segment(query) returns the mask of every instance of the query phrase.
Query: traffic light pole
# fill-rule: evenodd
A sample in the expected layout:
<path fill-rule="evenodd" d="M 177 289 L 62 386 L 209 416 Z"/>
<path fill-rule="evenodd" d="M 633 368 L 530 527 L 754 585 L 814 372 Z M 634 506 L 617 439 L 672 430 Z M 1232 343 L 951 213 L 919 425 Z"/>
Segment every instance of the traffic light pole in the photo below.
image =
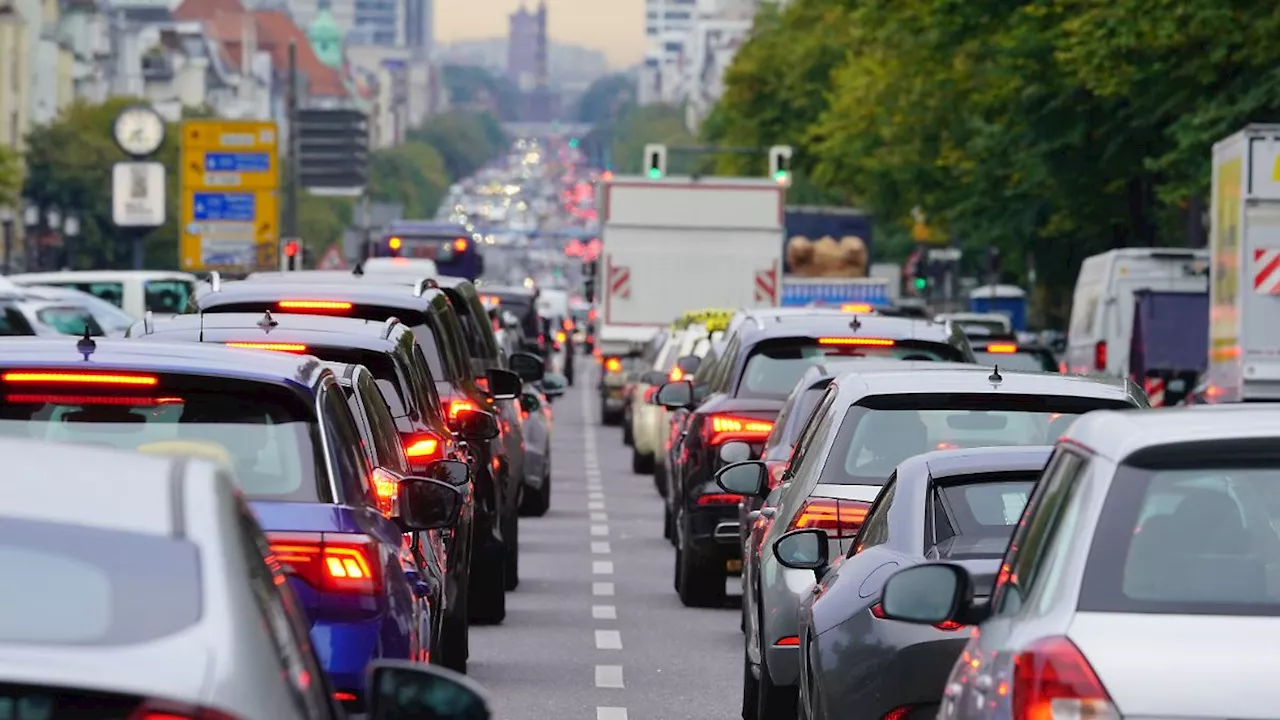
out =
<path fill-rule="evenodd" d="M 286 196 L 284 200 L 284 215 L 282 219 L 282 237 L 295 238 L 299 235 L 298 219 L 299 210 L 300 176 L 298 165 L 299 129 L 298 118 L 299 97 L 296 43 L 291 41 L 288 50 L 288 71 L 286 93 L 286 105 L 288 136 L 285 159 L 286 177 Z"/>

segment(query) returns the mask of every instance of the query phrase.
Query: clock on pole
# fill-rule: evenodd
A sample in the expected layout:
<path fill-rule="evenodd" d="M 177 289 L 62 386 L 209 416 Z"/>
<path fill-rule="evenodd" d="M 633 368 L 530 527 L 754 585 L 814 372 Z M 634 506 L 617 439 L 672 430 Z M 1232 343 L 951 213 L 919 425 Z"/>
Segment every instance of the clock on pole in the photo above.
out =
<path fill-rule="evenodd" d="M 137 158 L 149 156 L 159 149 L 165 138 L 166 124 L 163 118 L 152 108 L 148 106 L 137 105 L 124 108 L 113 123 L 113 135 L 117 144 L 125 153 Z"/>

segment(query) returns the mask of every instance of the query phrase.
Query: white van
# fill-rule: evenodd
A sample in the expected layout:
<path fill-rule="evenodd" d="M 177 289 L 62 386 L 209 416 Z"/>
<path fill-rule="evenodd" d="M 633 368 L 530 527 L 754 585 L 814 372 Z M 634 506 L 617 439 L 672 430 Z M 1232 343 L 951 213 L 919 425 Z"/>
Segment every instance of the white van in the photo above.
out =
<path fill-rule="evenodd" d="M 184 312 L 193 296 L 198 279 L 193 274 L 174 271 L 145 271 L 69 271 L 17 274 L 8 276 L 11 281 L 21 286 L 52 286 L 70 288 L 91 294 L 116 306 L 135 318 L 142 318 L 148 310 L 159 317 L 170 316 Z"/>
<path fill-rule="evenodd" d="M 1208 269 L 1210 256 L 1208 250 L 1173 248 L 1125 248 L 1113 250 L 1087 258 L 1082 265 L 1074 291 L 1064 364 L 1069 373 L 1102 374 L 1118 377 L 1128 376 L 1135 292 L 1146 289 L 1192 292 L 1208 292 Z"/>

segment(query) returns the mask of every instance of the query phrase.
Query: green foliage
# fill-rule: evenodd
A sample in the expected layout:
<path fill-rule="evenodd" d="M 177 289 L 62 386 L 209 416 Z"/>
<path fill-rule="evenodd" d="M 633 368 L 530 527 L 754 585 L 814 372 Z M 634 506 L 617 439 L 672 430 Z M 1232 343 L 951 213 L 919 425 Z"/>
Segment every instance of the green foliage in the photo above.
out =
<path fill-rule="evenodd" d="M 636 98 L 636 87 L 634 78 L 620 73 L 600 78 L 593 82 L 578 100 L 576 112 L 577 121 L 594 125 L 612 120 L 622 114 L 629 106 L 634 105 Z"/>
<path fill-rule="evenodd" d="M 372 200 L 403 205 L 406 217 L 428 217 L 434 214 L 451 181 L 440 154 L 433 146 L 418 142 L 409 142 L 401 146 L 377 151 L 370 156 L 369 179 L 369 193 Z"/>
<path fill-rule="evenodd" d="M 484 114 L 477 115 L 455 111 L 428 118 L 422 127 L 408 133 L 408 141 L 429 145 L 439 153 L 449 177 L 455 180 L 469 176 L 505 149 L 505 138 L 493 118 Z"/>
<path fill-rule="evenodd" d="M 1080 261 L 1090 254 L 1125 245 L 1177 245 L 1186 243 L 1187 213 L 1208 190 L 1211 144 L 1250 122 L 1276 121 L 1280 111 L 1280 47 L 1270 41 L 1280 30 L 1280 17 L 1269 4 L 1238 0 L 989 0 L 795 0 L 780 11 L 766 5 L 726 76 L 726 93 L 702 130 L 707 141 L 732 146 L 794 145 L 797 183 L 872 211 L 878 217 L 877 257 L 895 260 L 880 240 L 905 237 L 912 207 L 924 209 L 934 229 L 958 239 L 979 263 L 988 245 L 1000 246 L 1007 270 L 1020 275 L 1032 256 L 1053 312 L 1061 313 Z M 761 159 L 723 157 L 718 170 L 758 175 Z M 899 256 L 910 243 L 893 242 Z"/>
<path fill-rule="evenodd" d="M 467 65 L 445 65 L 442 70 L 442 78 L 451 105 L 476 111 L 487 110 L 495 114 L 503 121 L 514 121 L 519 113 L 520 93 L 517 87 L 506 78 L 497 76 L 482 67 Z"/>
<path fill-rule="evenodd" d="M 22 177 L 23 171 L 20 160 L 20 156 L 9 147 L 0 144 L 0 207 L 7 206 L 11 208 L 17 207 L 22 187 Z"/>
<path fill-rule="evenodd" d="M 598 125 L 583 140 L 584 151 L 589 155 L 607 155 L 612 170 L 621 174 L 640 174 L 644 161 L 644 145 L 654 143 L 668 146 L 668 174 L 688 173 L 698 168 L 698 158 L 688 153 L 679 152 L 679 148 L 688 148 L 697 145 L 696 140 L 686 128 L 684 108 L 665 105 L 644 106 L 632 106 L 625 110 L 616 121 Z"/>

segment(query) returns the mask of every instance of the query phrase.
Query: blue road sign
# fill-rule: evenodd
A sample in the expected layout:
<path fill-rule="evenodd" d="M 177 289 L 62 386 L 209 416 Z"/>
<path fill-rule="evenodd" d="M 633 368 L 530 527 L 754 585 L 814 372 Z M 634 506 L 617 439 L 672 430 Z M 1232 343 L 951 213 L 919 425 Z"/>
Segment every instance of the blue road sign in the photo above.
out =
<path fill-rule="evenodd" d="M 194 220 L 198 222 L 256 222 L 255 193 L 195 192 L 194 197 Z"/>
<path fill-rule="evenodd" d="M 268 172 L 270 168 L 270 158 L 267 153 L 239 152 L 206 152 L 204 156 L 205 172 Z"/>

